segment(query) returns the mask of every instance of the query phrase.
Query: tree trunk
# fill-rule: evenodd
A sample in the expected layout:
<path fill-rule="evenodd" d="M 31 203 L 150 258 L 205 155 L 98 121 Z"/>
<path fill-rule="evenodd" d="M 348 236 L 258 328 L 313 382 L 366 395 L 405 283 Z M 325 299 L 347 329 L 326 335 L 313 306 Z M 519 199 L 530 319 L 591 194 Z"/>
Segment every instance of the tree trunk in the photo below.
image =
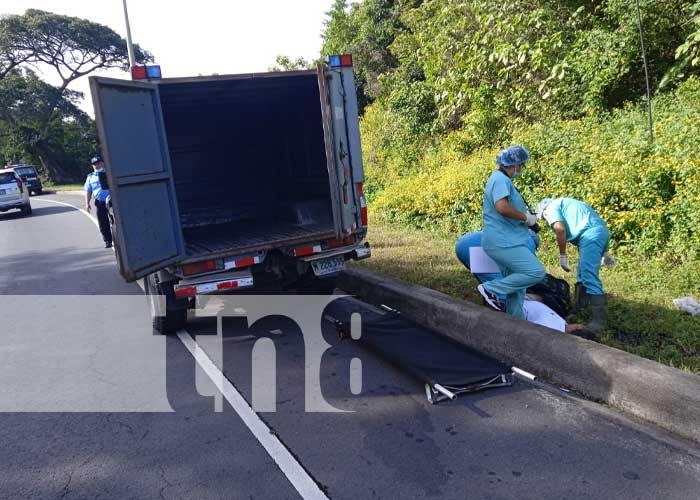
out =
<path fill-rule="evenodd" d="M 44 170 L 52 183 L 57 184 L 65 183 L 70 180 L 67 176 L 61 161 L 63 155 L 50 146 L 46 141 L 39 141 L 27 148 L 39 158 Z"/>

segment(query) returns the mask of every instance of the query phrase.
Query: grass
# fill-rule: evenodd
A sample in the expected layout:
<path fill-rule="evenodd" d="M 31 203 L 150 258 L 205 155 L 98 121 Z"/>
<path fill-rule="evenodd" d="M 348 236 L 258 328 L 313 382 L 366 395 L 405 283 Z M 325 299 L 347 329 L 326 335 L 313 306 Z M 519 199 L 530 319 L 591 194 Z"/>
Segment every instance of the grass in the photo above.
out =
<path fill-rule="evenodd" d="M 675 309 L 671 299 L 684 296 L 700 296 L 700 262 L 670 264 L 659 259 L 643 259 L 633 256 L 618 256 L 618 264 L 614 269 L 602 269 L 601 278 L 609 298 L 609 329 L 601 335 L 600 342 L 690 372 L 700 374 L 700 316 L 691 316 Z M 405 281 L 429 287 L 455 297 L 481 304 L 481 299 L 476 290 L 477 282 L 455 257 L 454 244 L 459 235 L 451 235 L 392 224 L 372 215 L 370 221 L 368 239 L 372 245 L 372 258 L 357 264 Z M 541 234 L 543 242 L 538 255 L 550 274 L 567 280 L 573 289 L 575 273 L 565 273 L 558 267 L 558 254 L 552 233 L 545 230 Z M 577 251 L 569 247 L 570 263 L 577 264 Z"/>
<path fill-rule="evenodd" d="M 61 184 L 55 185 L 46 183 L 44 187 L 47 190 L 59 192 L 66 191 L 84 191 L 84 184 Z"/>

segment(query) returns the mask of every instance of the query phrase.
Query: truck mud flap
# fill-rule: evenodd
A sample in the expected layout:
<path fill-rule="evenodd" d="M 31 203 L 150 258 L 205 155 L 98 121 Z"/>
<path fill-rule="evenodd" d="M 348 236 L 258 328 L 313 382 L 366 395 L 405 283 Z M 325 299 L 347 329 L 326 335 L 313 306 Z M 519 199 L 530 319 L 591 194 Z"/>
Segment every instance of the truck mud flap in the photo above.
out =
<path fill-rule="evenodd" d="M 340 339 L 354 339 L 425 385 L 426 397 L 430 403 L 456 399 L 459 395 L 485 389 L 512 385 L 512 371 L 510 366 L 402 317 L 398 312 L 388 308 L 384 311 L 374 309 L 352 298 L 343 298 L 335 301 L 327 308 L 325 318 L 333 322 Z M 357 324 L 350 320 L 354 312 L 361 314 L 360 335 L 350 330 Z"/>

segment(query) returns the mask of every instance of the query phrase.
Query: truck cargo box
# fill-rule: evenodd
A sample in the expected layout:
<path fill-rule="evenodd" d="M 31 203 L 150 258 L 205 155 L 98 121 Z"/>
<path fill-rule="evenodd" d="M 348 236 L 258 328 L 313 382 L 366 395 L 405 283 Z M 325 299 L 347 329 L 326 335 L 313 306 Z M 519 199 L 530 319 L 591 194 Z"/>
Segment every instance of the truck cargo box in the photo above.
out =
<path fill-rule="evenodd" d="M 105 157 L 115 219 L 115 244 L 121 273 L 129 282 L 168 267 L 208 259 L 273 250 L 283 252 L 301 243 L 315 243 L 334 238 L 340 242 L 355 234 L 359 242 L 366 233 L 366 207 L 362 191 L 363 175 L 353 68 L 330 68 L 320 65 L 317 71 L 308 71 L 131 81 L 91 77 L 91 89 L 102 150 Z"/>

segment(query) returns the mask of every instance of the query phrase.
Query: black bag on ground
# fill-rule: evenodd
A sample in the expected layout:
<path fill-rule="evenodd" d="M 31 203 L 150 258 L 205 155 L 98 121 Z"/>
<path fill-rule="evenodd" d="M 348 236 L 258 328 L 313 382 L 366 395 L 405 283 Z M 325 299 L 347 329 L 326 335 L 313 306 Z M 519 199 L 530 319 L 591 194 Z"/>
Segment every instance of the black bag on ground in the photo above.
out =
<path fill-rule="evenodd" d="M 568 283 L 564 279 L 559 279 L 547 273 L 544 279 L 540 282 L 527 289 L 527 293 L 535 294 L 542 297 L 542 302 L 556 312 L 560 316 L 564 318 L 568 315 L 571 310 L 570 288 Z"/>

